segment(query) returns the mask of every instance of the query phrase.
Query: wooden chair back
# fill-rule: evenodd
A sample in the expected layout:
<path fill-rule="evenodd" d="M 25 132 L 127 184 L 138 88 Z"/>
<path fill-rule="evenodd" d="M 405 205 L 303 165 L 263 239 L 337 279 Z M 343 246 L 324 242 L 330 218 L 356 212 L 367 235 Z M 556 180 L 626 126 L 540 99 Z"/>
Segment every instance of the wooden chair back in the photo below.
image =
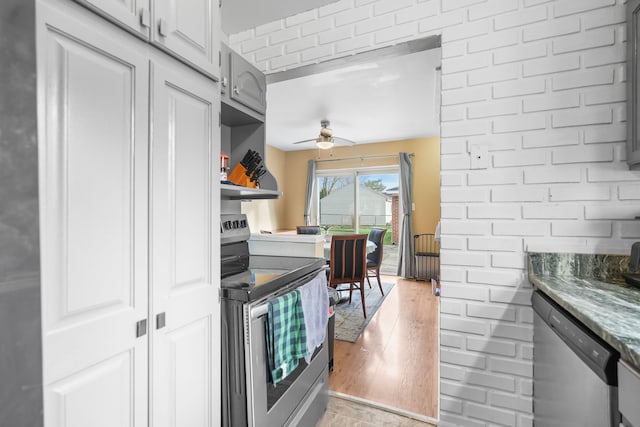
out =
<path fill-rule="evenodd" d="M 342 283 L 350 283 L 363 282 L 366 275 L 366 248 L 367 234 L 355 234 L 351 235 L 332 235 L 330 255 L 330 269 L 329 286 L 334 287 Z"/>
<path fill-rule="evenodd" d="M 367 255 L 368 265 L 370 269 L 373 265 L 378 266 L 381 264 L 383 255 L 383 247 L 384 239 L 387 229 L 381 228 L 372 228 L 369 233 L 368 240 L 376 244 L 376 249 L 372 252 Z"/>
<path fill-rule="evenodd" d="M 370 279 L 369 278 L 373 273 L 377 279 L 381 294 L 384 295 L 380 277 L 380 269 L 383 257 L 383 249 L 384 239 L 387 229 L 373 227 L 369 232 L 368 239 L 376 244 L 376 249 L 367 255 L 367 281 L 371 287 Z"/>

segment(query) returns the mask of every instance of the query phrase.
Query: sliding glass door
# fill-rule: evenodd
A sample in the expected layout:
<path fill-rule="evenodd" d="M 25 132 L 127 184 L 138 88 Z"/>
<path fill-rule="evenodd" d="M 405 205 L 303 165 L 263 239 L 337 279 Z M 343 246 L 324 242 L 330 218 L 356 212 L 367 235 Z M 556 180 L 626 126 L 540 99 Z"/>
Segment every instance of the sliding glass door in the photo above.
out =
<path fill-rule="evenodd" d="M 399 172 L 396 166 L 392 168 L 368 169 L 357 170 L 351 169 L 324 171 L 317 172 L 318 194 L 318 213 L 319 223 L 328 234 L 338 234 L 367 233 L 373 227 L 388 228 L 386 243 L 391 243 L 394 235 L 393 226 L 398 216 L 398 180 Z"/>

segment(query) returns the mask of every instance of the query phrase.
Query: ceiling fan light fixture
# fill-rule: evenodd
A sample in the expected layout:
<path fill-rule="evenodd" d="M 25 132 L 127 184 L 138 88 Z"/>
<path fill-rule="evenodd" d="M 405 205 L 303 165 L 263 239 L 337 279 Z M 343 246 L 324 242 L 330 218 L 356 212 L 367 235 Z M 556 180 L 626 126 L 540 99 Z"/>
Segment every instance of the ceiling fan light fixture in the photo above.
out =
<path fill-rule="evenodd" d="M 320 149 L 329 149 L 333 147 L 334 143 L 333 139 L 332 137 L 320 136 L 316 141 L 317 147 Z"/>

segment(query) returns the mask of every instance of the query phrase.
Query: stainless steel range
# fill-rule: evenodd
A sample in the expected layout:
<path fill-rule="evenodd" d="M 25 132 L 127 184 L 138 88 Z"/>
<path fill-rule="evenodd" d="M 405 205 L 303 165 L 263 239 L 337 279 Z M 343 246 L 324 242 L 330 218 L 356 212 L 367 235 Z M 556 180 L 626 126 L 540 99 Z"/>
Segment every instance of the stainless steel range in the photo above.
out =
<path fill-rule="evenodd" d="M 268 304 L 271 299 L 290 292 L 307 283 L 319 274 L 324 274 L 325 259 L 269 256 L 250 256 L 247 242 L 250 232 L 246 217 L 240 214 L 221 216 L 222 325 L 223 401 L 223 426 L 233 427 L 244 426 L 268 427 L 293 426 L 314 426 L 326 410 L 328 383 L 328 340 L 316 350 L 308 364 L 302 359 L 293 372 L 275 386 L 269 381 L 266 337 L 265 333 Z"/>

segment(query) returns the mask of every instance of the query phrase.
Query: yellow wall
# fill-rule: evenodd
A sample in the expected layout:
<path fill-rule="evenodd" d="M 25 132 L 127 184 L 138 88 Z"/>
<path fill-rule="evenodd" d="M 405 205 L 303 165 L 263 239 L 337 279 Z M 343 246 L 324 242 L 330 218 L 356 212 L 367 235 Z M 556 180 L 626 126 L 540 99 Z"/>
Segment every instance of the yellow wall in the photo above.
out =
<path fill-rule="evenodd" d="M 268 169 L 276 178 L 283 196 L 277 200 L 243 203 L 243 212 L 247 213 L 253 231 L 260 229 L 274 230 L 293 229 L 304 222 L 304 211 L 306 187 L 307 163 L 308 159 L 323 160 L 364 156 L 396 155 L 400 152 L 413 153 L 414 189 L 413 199 L 415 204 L 413 225 L 415 234 L 422 233 L 433 233 L 440 216 L 440 138 L 420 138 L 415 139 L 369 144 L 350 147 L 336 147 L 330 150 L 310 150 L 285 152 L 271 147 L 267 148 L 266 164 Z M 317 164 L 318 170 L 330 169 L 381 166 L 399 163 L 396 158 L 347 161 L 321 162 Z"/>

